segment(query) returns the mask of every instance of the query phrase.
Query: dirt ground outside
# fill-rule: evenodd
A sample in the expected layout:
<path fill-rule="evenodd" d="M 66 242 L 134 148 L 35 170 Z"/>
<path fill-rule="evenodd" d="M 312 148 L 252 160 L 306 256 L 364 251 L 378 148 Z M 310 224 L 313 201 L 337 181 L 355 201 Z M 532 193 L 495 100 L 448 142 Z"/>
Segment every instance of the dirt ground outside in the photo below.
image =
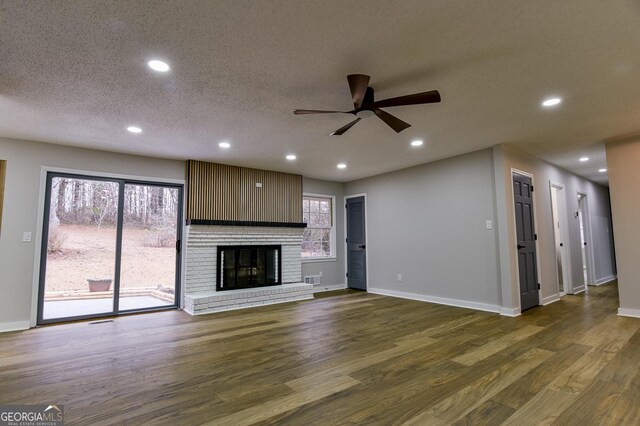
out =
<path fill-rule="evenodd" d="M 46 285 L 45 293 L 69 291 L 78 292 L 88 292 L 88 279 L 114 278 L 115 260 L 116 228 L 112 226 L 65 225 L 61 224 L 57 233 L 56 250 L 47 254 Z M 132 228 L 125 228 L 123 232 L 121 289 L 166 287 L 173 289 L 175 285 L 175 266 L 176 262 L 175 231 L 159 229 L 155 230 Z"/>

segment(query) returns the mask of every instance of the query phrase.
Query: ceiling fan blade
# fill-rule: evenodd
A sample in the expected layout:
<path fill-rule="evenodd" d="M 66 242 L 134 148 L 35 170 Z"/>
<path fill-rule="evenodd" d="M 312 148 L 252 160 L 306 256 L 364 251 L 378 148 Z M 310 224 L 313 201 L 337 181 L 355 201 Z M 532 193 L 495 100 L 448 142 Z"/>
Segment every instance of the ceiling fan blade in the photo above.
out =
<path fill-rule="evenodd" d="M 392 107 L 399 106 L 432 103 L 437 103 L 441 101 L 440 93 L 436 90 L 412 94 L 378 101 L 373 103 L 371 107 L 378 108 Z"/>
<path fill-rule="evenodd" d="M 369 82 L 371 76 L 359 74 L 352 74 L 347 76 L 348 81 L 355 109 L 357 109 L 361 107 Z"/>
<path fill-rule="evenodd" d="M 374 112 L 376 115 L 396 132 L 398 133 L 411 126 L 411 125 L 384 111 L 380 109 L 374 109 Z"/>
<path fill-rule="evenodd" d="M 329 134 L 330 135 L 342 135 L 359 121 L 361 120 L 360 116 L 353 121 L 344 126 Z"/>
<path fill-rule="evenodd" d="M 336 113 L 345 113 L 342 111 L 335 111 L 317 110 L 313 110 L 295 109 L 294 112 L 295 115 L 312 114 L 317 114 Z"/>

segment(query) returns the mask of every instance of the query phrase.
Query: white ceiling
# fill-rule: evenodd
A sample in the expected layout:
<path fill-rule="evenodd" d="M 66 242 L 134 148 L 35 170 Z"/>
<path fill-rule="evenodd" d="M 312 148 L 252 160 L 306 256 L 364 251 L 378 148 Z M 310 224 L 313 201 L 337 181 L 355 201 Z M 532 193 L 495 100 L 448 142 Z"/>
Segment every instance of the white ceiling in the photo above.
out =
<path fill-rule="evenodd" d="M 507 143 L 592 179 L 606 182 L 606 175 L 596 171 L 605 165 L 603 140 L 640 130 L 640 6 L 633 0 L 486 0 L 482 1 L 456 0 L 168 1 L 0 1 L 0 136 L 178 159 L 191 158 L 296 173 L 329 180 L 346 181 Z M 293 116 L 293 108 L 349 110 L 352 105 L 345 75 L 352 73 L 369 74 L 378 100 L 438 88 L 444 101 L 439 104 L 390 108 L 386 110 L 413 125 L 398 135 L 375 117 L 364 119 L 342 137 L 327 135 L 353 119 L 347 115 Z M 168 61 L 173 70 L 163 75 L 151 71 L 145 63 L 154 57 Z M 539 101 L 550 95 L 562 96 L 565 100 L 558 108 L 544 110 Z M 138 136 L 125 131 L 131 123 L 144 128 Z M 414 137 L 426 140 L 420 149 L 408 147 Z M 224 152 L 216 144 L 227 139 L 233 147 Z M 298 161 L 288 163 L 283 157 L 288 153 L 298 154 Z M 338 161 L 349 164 L 346 170 L 335 169 Z M 585 164 L 577 161 L 582 155 L 593 158 Z"/>

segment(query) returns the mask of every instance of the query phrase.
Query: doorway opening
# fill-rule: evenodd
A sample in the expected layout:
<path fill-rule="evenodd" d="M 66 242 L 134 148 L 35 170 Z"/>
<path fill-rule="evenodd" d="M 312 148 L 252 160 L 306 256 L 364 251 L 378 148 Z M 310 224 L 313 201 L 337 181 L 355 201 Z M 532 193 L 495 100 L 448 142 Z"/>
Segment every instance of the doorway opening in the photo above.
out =
<path fill-rule="evenodd" d="M 537 236 L 535 232 L 532 176 L 522 173 L 512 172 L 512 178 L 514 197 L 514 203 L 518 265 L 518 272 L 521 307 L 521 312 L 540 304 L 537 262 L 537 251 L 536 244 Z"/>
<path fill-rule="evenodd" d="M 367 291 L 367 272 L 366 237 L 366 202 L 365 195 L 346 196 L 346 241 L 347 271 L 346 275 L 348 288 Z"/>
<path fill-rule="evenodd" d="M 558 291 L 560 295 L 573 292 L 571 281 L 570 266 L 570 252 L 567 221 L 566 195 L 564 185 L 558 183 L 550 182 L 551 203 L 553 231 L 555 246 L 556 263 L 558 286 Z"/>
<path fill-rule="evenodd" d="M 582 193 L 577 193 L 578 205 L 577 217 L 579 221 L 581 248 L 582 271 L 581 278 L 586 289 L 590 282 L 590 272 L 589 263 L 590 257 L 588 251 L 588 225 L 587 221 L 588 213 L 588 204 L 587 195 Z"/>
<path fill-rule="evenodd" d="M 51 172 L 47 174 L 38 302 L 38 324 L 43 324 L 116 315 L 118 314 L 178 307 L 179 291 L 182 186 Z"/>

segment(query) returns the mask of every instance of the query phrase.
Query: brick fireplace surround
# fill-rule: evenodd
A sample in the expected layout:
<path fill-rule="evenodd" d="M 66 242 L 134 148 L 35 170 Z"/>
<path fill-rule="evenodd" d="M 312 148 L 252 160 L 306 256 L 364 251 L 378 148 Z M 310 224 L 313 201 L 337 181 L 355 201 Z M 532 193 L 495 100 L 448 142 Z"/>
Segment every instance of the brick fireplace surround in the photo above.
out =
<path fill-rule="evenodd" d="M 302 283 L 301 262 L 301 245 L 304 228 L 281 226 L 191 225 L 187 227 L 185 274 L 185 311 L 193 315 L 224 311 L 313 298 L 313 285 Z M 229 246 L 248 245 L 282 245 L 282 285 L 248 289 L 216 291 L 217 257 L 217 246 Z"/>

